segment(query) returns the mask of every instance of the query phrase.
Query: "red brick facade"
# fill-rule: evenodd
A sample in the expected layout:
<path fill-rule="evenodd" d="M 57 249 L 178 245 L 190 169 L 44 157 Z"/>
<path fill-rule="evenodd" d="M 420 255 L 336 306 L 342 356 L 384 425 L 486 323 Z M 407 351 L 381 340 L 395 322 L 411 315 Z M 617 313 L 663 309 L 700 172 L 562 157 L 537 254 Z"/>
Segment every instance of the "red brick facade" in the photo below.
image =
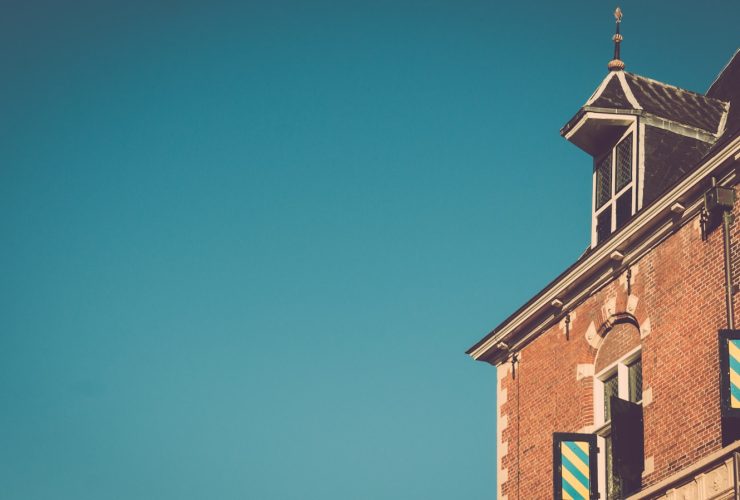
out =
<path fill-rule="evenodd" d="M 740 203 L 732 196 L 740 183 L 740 53 L 739 49 L 704 95 L 619 70 L 611 71 L 584 105 L 561 130 L 562 136 L 592 157 L 593 173 L 591 245 L 587 251 L 570 267 L 467 351 L 473 358 L 497 366 L 497 409 L 498 499 L 509 500 L 556 498 L 602 499 L 711 500 L 740 497 L 740 409 L 735 413 L 738 383 L 735 357 L 729 359 L 727 340 L 720 357 L 719 330 L 734 329 L 727 309 L 740 306 L 739 294 L 735 294 L 729 307 L 726 300 L 740 283 L 740 223 L 731 222 L 726 232 L 721 222 L 740 217 Z"/>
<path fill-rule="evenodd" d="M 554 432 L 592 432 L 594 424 L 594 374 L 640 343 L 642 360 L 646 471 L 643 475 L 643 488 L 654 484 L 722 446 L 718 380 L 717 331 L 726 327 L 722 229 L 715 230 L 702 242 L 698 214 L 629 266 L 631 277 L 627 284 L 627 266 L 616 266 L 613 279 L 571 311 L 567 335 L 564 322 L 556 323 L 524 345 L 518 355 L 514 378 L 508 362 L 499 366 L 500 390 L 504 395 L 499 411 L 501 457 L 499 479 L 502 498 L 525 500 L 552 497 L 552 436 Z M 740 232 L 734 224 L 732 234 L 736 267 L 740 254 Z M 633 319 L 638 326 L 623 322 L 610 329 L 611 322 L 620 317 Z M 598 336 L 615 335 L 609 342 L 586 337 L 595 330 Z M 740 214 L 736 203 L 735 216 Z"/>

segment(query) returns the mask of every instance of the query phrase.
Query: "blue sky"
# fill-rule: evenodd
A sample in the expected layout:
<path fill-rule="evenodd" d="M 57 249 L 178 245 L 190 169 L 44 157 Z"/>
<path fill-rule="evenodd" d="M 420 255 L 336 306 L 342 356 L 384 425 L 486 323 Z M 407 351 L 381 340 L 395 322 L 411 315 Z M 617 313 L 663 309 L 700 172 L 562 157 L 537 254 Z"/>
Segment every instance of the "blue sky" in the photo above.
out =
<path fill-rule="evenodd" d="M 3 499 L 495 499 L 495 369 L 467 358 L 463 352 L 578 257 L 589 243 L 590 159 L 557 133 L 604 77 L 611 54 L 614 5 L 603 2 L 379 1 L 147 2 L 5 0 L 0 19 L 0 213 L 0 304 L 0 481 Z M 623 3 L 623 57 L 630 71 L 703 93 L 737 47 L 738 2 L 629 2 Z"/>

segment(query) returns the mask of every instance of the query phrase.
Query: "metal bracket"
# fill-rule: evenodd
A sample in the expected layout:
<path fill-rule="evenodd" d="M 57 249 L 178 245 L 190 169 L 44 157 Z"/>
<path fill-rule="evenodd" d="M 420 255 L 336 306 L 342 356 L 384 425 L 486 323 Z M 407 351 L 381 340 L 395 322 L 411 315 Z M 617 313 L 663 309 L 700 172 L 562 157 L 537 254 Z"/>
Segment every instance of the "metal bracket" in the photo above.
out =
<path fill-rule="evenodd" d="M 701 237 L 702 241 L 707 241 L 708 237 L 708 233 L 709 213 L 705 206 L 702 206 L 700 210 L 700 217 Z"/>

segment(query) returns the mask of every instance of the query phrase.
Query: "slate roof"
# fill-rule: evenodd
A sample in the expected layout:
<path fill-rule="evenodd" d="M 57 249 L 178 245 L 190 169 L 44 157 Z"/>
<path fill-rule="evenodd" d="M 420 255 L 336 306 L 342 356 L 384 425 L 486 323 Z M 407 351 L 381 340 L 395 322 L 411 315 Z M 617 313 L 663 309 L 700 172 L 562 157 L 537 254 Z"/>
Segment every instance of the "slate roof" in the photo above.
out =
<path fill-rule="evenodd" d="M 740 48 L 734 54 L 730 61 L 720 73 L 707 92 L 706 95 L 710 97 L 730 102 L 730 108 L 726 126 L 726 131 L 731 134 L 740 130 Z"/>
<path fill-rule="evenodd" d="M 637 101 L 646 112 L 677 122 L 717 134 L 721 119 L 726 110 L 727 104 L 722 101 L 634 74 L 625 72 L 626 79 Z"/>
<path fill-rule="evenodd" d="M 622 87 L 618 78 L 612 78 L 597 99 L 590 104 L 590 106 L 603 108 L 624 109 L 634 109 L 634 107 L 629 101 Z"/>
<path fill-rule="evenodd" d="M 564 127 L 560 132 L 564 134 L 574 126 L 584 113 L 595 108 L 600 109 L 628 110 L 633 113 L 646 113 L 704 131 L 717 136 L 722 133 L 723 118 L 730 105 L 723 100 L 693 92 L 628 72 L 612 72 L 606 77 L 607 85 L 600 87 L 594 95 Z"/>

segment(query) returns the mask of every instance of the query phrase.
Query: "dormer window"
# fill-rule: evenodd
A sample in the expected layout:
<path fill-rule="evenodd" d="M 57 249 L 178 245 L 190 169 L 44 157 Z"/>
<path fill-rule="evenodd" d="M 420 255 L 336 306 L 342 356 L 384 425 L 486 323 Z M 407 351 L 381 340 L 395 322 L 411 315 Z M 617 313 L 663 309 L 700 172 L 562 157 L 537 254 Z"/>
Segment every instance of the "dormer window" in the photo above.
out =
<path fill-rule="evenodd" d="M 633 125 L 621 136 L 614 146 L 603 154 L 595 158 L 593 183 L 594 187 L 592 233 L 592 242 L 594 246 L 604 241 L 615 231 L 623 227 L 636 211 L 636 153 L 634 144 L 635 126 Z"/>

